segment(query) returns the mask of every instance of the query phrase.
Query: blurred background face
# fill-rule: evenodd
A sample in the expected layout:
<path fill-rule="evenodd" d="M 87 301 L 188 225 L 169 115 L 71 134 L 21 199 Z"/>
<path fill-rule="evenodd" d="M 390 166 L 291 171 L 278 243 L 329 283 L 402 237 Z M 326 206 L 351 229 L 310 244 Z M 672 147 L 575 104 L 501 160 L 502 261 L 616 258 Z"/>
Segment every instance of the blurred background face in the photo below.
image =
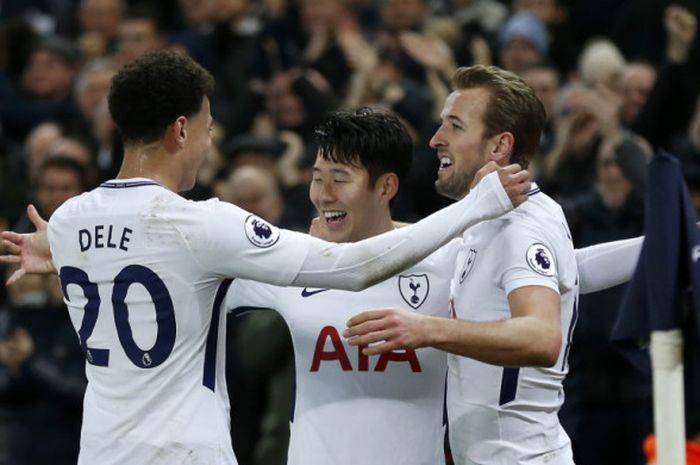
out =
<path fill-rule="evenodd" d="M 332 26 L 336 22 L 343 11 L 343 7 L 340 0 L 301 0 L 301 11 L 302 23 L 307 30 L 312 29 L 324 25 Z"/>
<path fill-rule="evenodd" d="M 193 26 L 198 26 L 204 24 L 212 19 L 217 0 L 178 0 L 178 5 L 188 25 Z"/>
<path fill-rule="evenodd" d="M 266 107 L 271 117 L 275 123 L 285 128 L 296 128 L 303 124 L 305 117 L 304 105 L 300 97 L 292 92 L 292 83 L 290 78 L 284 74 L 278 74 L 270 80 L 266 97 Z"/>
<path fill-rule="evenodd" d="M 555 105 L 559 90 L 559 79 L 556 70 L 547 68 L 532 68 L 523 72 L 521 76 L 528 85 L 533 88 L 538 98 L 542 101 L 548 118 L 552 115 L 555 110 Z"/>
<path fill-rule="evenodd" d="M 32 53 L 29 62 L 23 71 L 21 79 L 22 83 L 22 87 L 30 93 L 38 97 L 56 100 L 64 98 L 70 93 L 75 75 L 75 68 L 53 53 L 47 50 L 39 49 Z"/>
<path fill-rule="evenodd" d="M 41 172 L 37 192 L 37 201 L 40 212 L 47 218 L 51 216 L 55 210 L 67 200 L 83 192 L 83 186 L 79 173 L 72 169 L 55 167 L 50 167 L 45 169 Z"/>
<path fill-rule="evenodd" d="M 29 170 L 29 178 L 34 182 L 38 175 L 39 168 L 43 163 L 49 152 L 50 147 L 57 141 L 62 138 L 62 132 L 60 127 L 54 123 L 42 123 L 33 129 L 29 134 L 25 143 L 25 153 Z"/>
<path fill-rule="evenodd" d="M 620 109 L 620 115 L 623 122 L 629 124 L 633 123 L 635 119 L 646 102 L 656 80 L 657 74 L 653 67 L 642 63 L 634 63 L 627 66 L 621 78 L 621 85 L 622 101 Z"/>
<path fill-rule="evenodd" d="M 145 18 L 131 18 L 123 20 L 119 27 L 119 38 L 120 60 L 122 63 L 126 63 L 139 57 L 149 51 L 161 48 L 164 45 L 154 20 Z"/>
<path fill-rule="evenodd" d="M 535 64 L 542 60 L 542 54 L 527 40 L 517 38 L 507 42 L 502 47 L 499 55 L 501 66 L 505 69 L 519 74 L 527 67 Z"/>
<path fill-rule="evenodd" d="M 426 1 L 422 0 L 383 0 L 381 4 L 381 15 L 384 26 L 391 31 L 400 31 L 420 28 L 428 12 L 428 6 Z"/>
<path fill-rule="evenodd" d="M 96 69 L 87 71 L 85 75 L 80 78 L 81 83 L 78 90 L 77 95 L 78 104 L 81 112 L 88 120 L 93 121 L 97 115 L 96 114 L 99 110 L 103 100 L 107 97 L 110 87 L 112 78 L 116 71 L 105 68 L 103 69 Z"/>
<path fill-rule="evenodd" d="M 625 203 L 633 188 L 632 184 L 624 175 L 615 158 L 615 147 L 611 142 L 602 144 L 598 154 L 596 165 L 597 171 L 597 188 L 603 199 L 605 205 L 609 208 L 614 209 L 622 207 Z"/>
<path fill-rule="evenodd" d="M 383 224 L 385 219 L 389 214 L 388 206 L 380 203 L 376 185 L 371 188 L 369 184 L 369 175 L 366 169 L 329 161 L 317 156 L 313 169 L 313 176 L 310 188 L 310 198 L 318 213 L 321 224 L 328 233 L 324 236 L 328 241 L 339 242 L 358 241 L 373 235 L 377 226 Z"/>
<path fill-rule="evenodd" d="M 96 32 L 108 38 L 116 37 L 123 10 L 123 4 L 121 0 L 83 0 L 80 5 L 79 16 L 83 31 L 88 32 Z"/>
<path fill-rule="evenodd" d="M 242 166 L 232 172 L 222 187 L 222 198 L 274 224 L 278 224 L 283 211 L 283 201 L 276 178 L 273 173 L 256 166 Z"/>

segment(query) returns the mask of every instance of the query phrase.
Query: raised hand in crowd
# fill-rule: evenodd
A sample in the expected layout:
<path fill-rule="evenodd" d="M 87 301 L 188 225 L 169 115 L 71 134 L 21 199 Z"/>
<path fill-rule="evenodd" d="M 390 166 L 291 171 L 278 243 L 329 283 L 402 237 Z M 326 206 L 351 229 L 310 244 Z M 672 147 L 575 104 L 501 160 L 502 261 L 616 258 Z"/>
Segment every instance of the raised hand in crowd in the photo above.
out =
<path fill-rule="evenodd" d="M 679 64 L 687 61 L 691 48 L 697 32 L 697 20 L 693 14 L 683 6 L 677 5 L 671 5 L 665 10 L 664 21 L 664 25 L 667 35 L 667 47 L 666 51 L 668 62 Z"/>

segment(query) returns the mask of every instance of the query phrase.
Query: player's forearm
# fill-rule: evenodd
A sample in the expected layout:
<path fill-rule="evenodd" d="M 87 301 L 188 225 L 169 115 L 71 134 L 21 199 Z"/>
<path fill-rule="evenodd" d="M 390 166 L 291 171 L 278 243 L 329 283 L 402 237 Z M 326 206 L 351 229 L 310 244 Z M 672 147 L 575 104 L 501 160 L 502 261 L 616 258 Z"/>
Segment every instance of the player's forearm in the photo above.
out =
<path fill-rule="evenodd" d="M 333 244 L 311 238 L 310 250 L 302 267 L 292 285 L 301 286 L 327 287 L 352 290 L 360 290 L 382 281 L 415 264 L 452 239 L 462 234 L 464 230 L 482 221 L 496 217 L 512 209 L 512 204 L 501 184 L 496 172 L 483 179 L 469 195 L 454 204 L 431 215 L 418 223 L 355 243 Z"/>
<path fill-rule="evenodd" d="M 533 316 L 524 316 L 505 320 L 480 322 L 432 317 L 426 326 L 427 334 L 431 334 L 429 345 L 454 354 L 475 359 L 486 363 L 503 366 L 551 366 L 555 364 L 561 347 L 561 332 L 558 326 Z"/>
<path fill-rule="evenodd" d="M 591 293 L 606 289 L 621 284 L 630 280 L 636 267 L 644 239 L 643 236 L 636 238 L 604 243 L 576 250 L 576 259 L 579 275 L 579 289 L 581 294 Z"/>

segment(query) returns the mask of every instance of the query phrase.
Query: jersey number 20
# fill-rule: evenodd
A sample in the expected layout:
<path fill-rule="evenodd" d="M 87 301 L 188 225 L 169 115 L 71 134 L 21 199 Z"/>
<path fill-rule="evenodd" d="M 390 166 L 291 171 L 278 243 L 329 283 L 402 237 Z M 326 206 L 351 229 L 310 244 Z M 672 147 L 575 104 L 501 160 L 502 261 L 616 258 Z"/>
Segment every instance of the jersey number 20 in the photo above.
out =
<path fill-rule="evenodd" d="M 163 363 L 173 350 L 176 334 L 176 324 L 173 304 L 169 291 L 160 277 L 149 268 L 139 265 L 130 265 L 123 268 L 114 279 L 111 299 L 114 319 L 119 341 L 130 361 L 139 368 L 154 368 Z M 96 326 L 101 300 L 97 285 L 89 280 L 88 274 L 76 267 L 65 266 L 60 269 L 60 278 L 64 296 L 70 302 L 70 297 L 66 291 L 69 284 L 74 284 L 81 288 L 87 300 L 84 309 L 84 315 L 78 333 L 81 347 L 89 363 L 96 366 L 109 366 L 109 350 L 90 347 L 86 344 Z M 157 337 L 152 347 L 145 350 L 138 346 L 133 337 L 133 333 L 129 320 L 128 308 L 125 301 L 130 286 L 136 283 L 141 284 L 150 295 L 155 308 L 157 328 Z"/>

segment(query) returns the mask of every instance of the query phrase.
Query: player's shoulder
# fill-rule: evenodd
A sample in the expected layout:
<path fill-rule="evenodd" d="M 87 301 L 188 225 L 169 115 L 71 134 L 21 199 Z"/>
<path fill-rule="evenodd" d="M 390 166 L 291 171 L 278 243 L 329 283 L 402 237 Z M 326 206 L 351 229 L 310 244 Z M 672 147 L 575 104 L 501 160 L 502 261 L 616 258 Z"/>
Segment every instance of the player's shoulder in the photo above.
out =
<path fill-rule="evenodd" d="M 84 192 L 65 201 L 55 210 L 49 219 L 49 227 L 71 221 L 84 209 L 84 205 L 91 203 L 94 194 L 94 190 L 90 191 Z"/>
<path fill-rule="evenodd" d="M 510 227 L 520 226 L 541 227 L 548 227 L 553 223 L 559 223 L 566 220 L 562 208 L 556 201 L 536 187 L 529 191 L 527 201 L 507 214 L 503 218 Z"/>

